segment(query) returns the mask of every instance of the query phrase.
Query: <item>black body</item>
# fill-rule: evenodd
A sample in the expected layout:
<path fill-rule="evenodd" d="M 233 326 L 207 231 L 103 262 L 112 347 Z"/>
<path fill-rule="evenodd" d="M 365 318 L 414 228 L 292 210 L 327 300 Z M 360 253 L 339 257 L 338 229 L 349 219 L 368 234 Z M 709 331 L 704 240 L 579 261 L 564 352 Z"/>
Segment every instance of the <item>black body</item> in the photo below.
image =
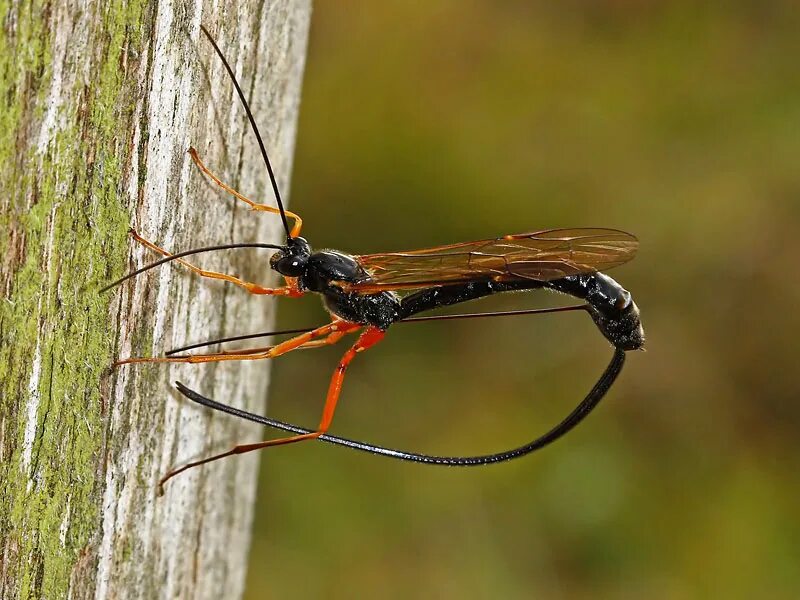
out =
<path fill-rule="evenodd" d="M 297 237 L 288 239 L 286 249 L 275 253 L 270 262 L 273 269 L 286 276 L 297 277 L 299 290 L 322 294 L 325 308 L 335 316 L 350 322 L 373 326 L 385 331 L 391 324 L 418 313 L 499 293 L 543 288 L 567 294 L 586 301 L 592 318 L 607 340 L 617 349 L 626 351 L 641 349 L 644 343 L 644 335 L 638 309 L 629 292 L 614 280 L 603 273 L 591 273 L 571 276 L 549 281 L 527 279 L 516 281 L 495 281 L 491 279 L 425 288 L 402 297 L 391 290 L 368 294 L 346 289 L 341 285 L 369 282 L 369 276 L 356 257 L 339 252 L 328 250 L 313 252 L 305 239 Z"/>

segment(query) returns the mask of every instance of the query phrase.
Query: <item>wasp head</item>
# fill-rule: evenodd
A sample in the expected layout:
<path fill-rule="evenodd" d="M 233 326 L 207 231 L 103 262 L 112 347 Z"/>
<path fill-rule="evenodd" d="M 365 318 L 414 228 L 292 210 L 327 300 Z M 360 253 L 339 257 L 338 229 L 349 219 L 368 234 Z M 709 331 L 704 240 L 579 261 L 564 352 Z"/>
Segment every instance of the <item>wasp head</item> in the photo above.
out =
<path fill-rule="evenodd" d="M 298 277 L 304 273 L 309 258 L 311 254 L 311 248 L 307 240 L 301 237 L 293 237 L 287 239 L 287 243 L 285 247 L 271 256 L 270 261 L 270 265 L 272 269 L 285 276 L 292 277 Z"/>

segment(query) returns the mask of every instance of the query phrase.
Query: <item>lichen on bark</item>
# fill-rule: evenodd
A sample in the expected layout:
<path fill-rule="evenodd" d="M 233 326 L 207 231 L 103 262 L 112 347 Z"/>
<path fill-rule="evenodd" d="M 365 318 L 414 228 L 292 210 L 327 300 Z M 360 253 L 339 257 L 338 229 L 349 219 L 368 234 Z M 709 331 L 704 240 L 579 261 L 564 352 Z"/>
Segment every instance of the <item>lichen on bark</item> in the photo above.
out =
<path fill-rule="evenodd" d="M 242 461 L 184 478 L 161 500 L 156 499 L 154 483 L 169 463 L 186 458 L 185 449 L 199 453 L 247 430 L 179 404 L 165 385 L 178 372 L 259 409 L 267 378 L 250 368 L 204 371 L 152 369 L 119 373 L 110 368 L 115 357 L 123 352 L 151 353 L 200 333 L 199 324 L 218 334 L 243 320 L 266 325 L 270 313 L 220 286 L 208 286 L 175 271 L 166 271 L 107 295 L 97 291 L 128 267 L 132 249 L 126 232 L 133 224 L 160 242 L 185 247 L 202 243 L 276 238 L 276 223 L 243 219 L 244 211 L 203 184 L 184 153 L 191 141 L 223 175 L 249 193 L 266 191 L 260 174 L 243 158 L 252 149 L 228 83 L 197 34 L 201 20 L 219 35 L 240 75 L 254 92 L 278 90 L 267 105 L 254 97 L 254 107 L 282 115 L 267 128 L 283 185 L 287 183 L 309 11 L 307 1 L 247 2 L 204 14 L 201 2 L 159 3 L 117 1 L 76 5 L 54 2 L 0 3 L 0 190 L 0 511 L 0 596 L 10 598 L 111 596 L 135 582 L 143 596 L 184 595 L 211 597 L 225 587 L 234 598 L 242 583 L 242 567 L 215 561 L 237 543 L 234 560 L 246 551 L 254 461 Z M 257 65 L 288 38 L 292 44 L 273 60 L 274 72 L 258 75 Z M 254 266 L 230 256 L 238 273 L 255 277 Z M 224 516 L 213 507 L 226 500 L 242 514 Z M 132 250 L 135 263 L 150 258 L 139 249 Z"/>

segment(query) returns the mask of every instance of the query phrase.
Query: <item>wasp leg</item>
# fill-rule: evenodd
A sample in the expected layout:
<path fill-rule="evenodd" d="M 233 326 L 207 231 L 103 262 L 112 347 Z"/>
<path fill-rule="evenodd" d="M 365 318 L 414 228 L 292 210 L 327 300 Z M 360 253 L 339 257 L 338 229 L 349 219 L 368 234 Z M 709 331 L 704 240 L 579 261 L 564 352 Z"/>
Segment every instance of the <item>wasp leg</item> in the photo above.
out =
<path fill-rule="evenodd" d="M 290 339 L 269 348 L 265 348 L 208 354 L 190 355 L 178 357 L 137 357 L 125 359 L 115 362 L 113 366 L 119 366 L 127 364 L 150 363 L 200 363 L 239 360 L 255 360 L 275 358 L 301 347 L 305 344 L 333 334 L 341 334 L 330 343 L 337 341 L 345 334 L 357 330 L 363 325 L 337 320 L 329 324 Z"/>
<path fill-rule="evenodd" d="M 296 348 L 299 350 L 311 349 L 335 344 L 342 338 L 352 331 L 348 330 L 346 331 L 337 331 L 333 332 L 323 339 L 307 342 Z M 222 350 L 216 354 L 222 355 L 239 354 L 239 355 L 248 354 L 246 355 L 266 352 L 273 349 L 276 346 L 265 346 L 256 348 L 229 350 Z M 173 356 L 173 358 L 181 358 L 181 356 Z"/>
<path fill-rule="evenodd" d="M 223 182 L 206 167 L 199 157 L 197 151 L 193 148 L 189 148 L 189 153 L 199 170 L 207 176 L 217 185 L 237 198 L 250 206 L 251 210 L 268 212 L 276 214 L 280 214 L 280 210 L 268 205 L 255 203 L 244 196 Z M 289 211 L 284 211 L 287 217 L 294 219 L 294 225 L 291 230 L 290 237 L 297 237 L 302 227 L 302 219 L 296 214 Z"/>
<path fill-rule="evenodd" d="M 222 273 L 211 271 L 207 271 L 189 263 L 183 259 L 176 259 L 176 261 L 188 268 L 193 272 L 203 277 L 230 282 L 243 288 L 250 293 L 258 295 L 282 295 L 296 297 L 303 294 L 298 288 L 295 279 L 287 280 L 288 285 L 280 288 L 266 288 L 254 283 L 244 281 L 234 276 Z M 130 234 L 135 240 L 149 249 L 166 257 L 171 256 L 171 253 L 157 246 L 151 242 L 141 237 L 135 230 L 131 229 Z"/>
<path fill-rule="evenodd" d="M 337 331 L 333 332 L 323 339 L 307 342 L 296 348 L 299 350 L 311 349 L 335 344 L 351 331 Z M 266 346 L 262 347 L 240 350 L 222 351 L 218 354 L 251 354 L 268 351 L 276 346 Z"/>
<path fill-rule="evenodd" d="M 332 422 L 347 368 L 356 355 L 379 342 L 384 336 L 386 332 L 374 327 L 368 327 L 361 335 L 358 340 L 343 356 L 334 372 L 329 387 L 320 422 L 317 429 L 313 432 L 269 440 L 251 444 L 238 445 L 225 452 L 202 459 L 188 463 L 167 473 L 159 482 L 159 488 L 169 479 L 189 469 L 233 455 L 242 454 L 269 447 L 283 445 L 316 438 L 326 433 Z"/>

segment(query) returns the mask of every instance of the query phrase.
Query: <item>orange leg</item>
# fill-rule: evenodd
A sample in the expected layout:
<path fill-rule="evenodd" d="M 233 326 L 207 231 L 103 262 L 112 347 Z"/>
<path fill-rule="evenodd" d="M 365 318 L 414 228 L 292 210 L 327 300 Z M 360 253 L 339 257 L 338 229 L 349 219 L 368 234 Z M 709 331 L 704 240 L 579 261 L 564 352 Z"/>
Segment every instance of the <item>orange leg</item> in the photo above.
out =
<path fill-rule="evenodd" d="M 252 294 L 263 295 L 283 295 L 295 297 L 303 294 L 297 287 L 296 280 L 288 281 L 289 285 L 279 288 L 266 288 L 254 283 L 244 281 L 236 277 L 222 273 L 204 270 L 198 267 L 193 265 L 182 259 L 176 259 L 176 261 L 190 269 L 193 272 L 203 277 L 230 282 L 243 288 Z M 137 241 L 149 249 L 166 257 L 172 256 L 169 252 L 159 247 L 140 236 L 135 230 L 131 229 L 130 234 Z"/>
<path fill-rule="evenodd" d="M 335 344 L 345 335 L 351 332 L 350 330 L 344 331 L 340 330 L 331 333 L 326 337 L 324 339 L 307 342 L 296 348 L 299 350 L 311 349 Z M 263 347 L 242 350 L 222 351 L 218 354 L 252 354 L 271 350 L 274 346 Z"/>
<path fill-rule="evenodd" d="M 255 203 L 242 195 L 238 192 L 223 182 L 216 176 L 203 164 L 194 148 L 190 148 L 188 151 L 197 167 L 217 185 L 237 198 L 250 206 L 251 210 L 268 212 L 276 214 L 281 214 L 278 209 L 268 205 Z M 297 237 L 302 227 L 302 219 L 296 214 L 289 211 L 285 211 L 286 216 L 295 220 L 295 222 L 290 233 L 290 237 Z"/>
<path fill-rule="evenodd" d="M 274 346 L 256 351 L 243 350 L 236 352 L 226 352 L 209 354 L 189 355 L 181 357 L 141 357 L 125 359 L 115 362 L 114 366 L 139 363 L 200 363 L 239 360 L 250 360 L 271 359 L 300 348 L 305 344 L 332 334 L 337 335 L 331 343 L 339 340 L 345 334 L 357 330 L 363 325 L 337 320 L 329 324 L 287 340 Z"/>
<path fill-rule="evenodd" d="M 332 422 L 347 368 L 356 355 L 379 342 L 385 336 L 385 332 L 377 328 L 370 326 L 361 335 L 356 343 L 345 353 L 335 371 L 330 383 L 320 422 L 316 431 L 309 433 L 274 439 L 250 444 L 238 445 L 227 451 L 207 458 L 191 462 L 166 474 L 159 482 L 159 488 L 172 477 L 191 468 L 205 464 L 230 456 L 249 452 L 273 446 L 283 445 L 316 438 L 327 432 Z"/>

